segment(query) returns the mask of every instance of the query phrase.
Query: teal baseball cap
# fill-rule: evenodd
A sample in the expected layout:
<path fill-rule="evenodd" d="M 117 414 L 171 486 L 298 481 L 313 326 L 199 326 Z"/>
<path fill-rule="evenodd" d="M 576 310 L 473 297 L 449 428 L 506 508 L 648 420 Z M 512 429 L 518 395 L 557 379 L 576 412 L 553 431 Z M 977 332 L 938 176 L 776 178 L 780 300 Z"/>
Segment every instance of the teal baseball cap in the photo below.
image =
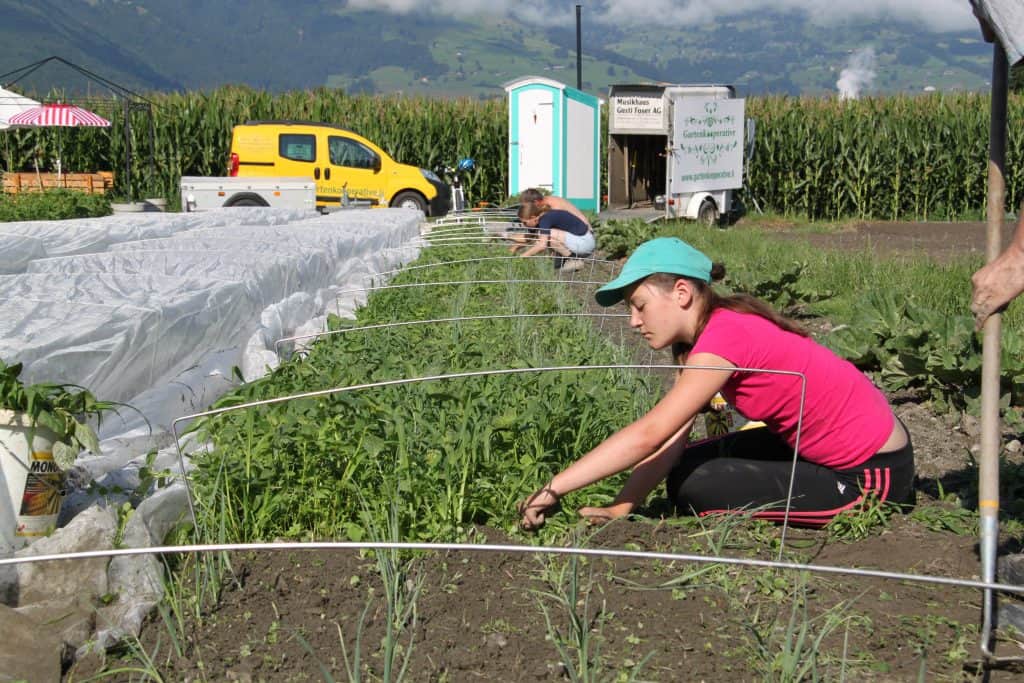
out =
<path fill-rule="evenodd" d="M 712 262 L 706 255 L 680 239 L 672 237 L 662 237 L 650 240 L 639 245 L 626 261 L 620 273 L 615 279 L 598 289 L 595 295 L 596 301 L 603 306 L 611 306 L 624 299 L 623 289 L 653 274 L 664 273 L 688 277 L 710 283 Z"/>

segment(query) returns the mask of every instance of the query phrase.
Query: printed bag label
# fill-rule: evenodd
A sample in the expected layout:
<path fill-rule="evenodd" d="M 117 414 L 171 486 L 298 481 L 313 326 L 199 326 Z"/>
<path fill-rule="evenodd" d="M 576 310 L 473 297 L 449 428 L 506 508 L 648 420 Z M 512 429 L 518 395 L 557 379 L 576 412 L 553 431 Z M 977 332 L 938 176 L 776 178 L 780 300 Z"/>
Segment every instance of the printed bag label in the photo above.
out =
<path fill-rule="evenodd" d="M 31 454 L 29 471 L 27 474 L 15 536 L 32 537 L 47 535 L 55 526 L 61 503 L 61 490 L 63 482 L 63 473 L 53 459 L 52 453 L 48 451 L 36 451 Z"/>

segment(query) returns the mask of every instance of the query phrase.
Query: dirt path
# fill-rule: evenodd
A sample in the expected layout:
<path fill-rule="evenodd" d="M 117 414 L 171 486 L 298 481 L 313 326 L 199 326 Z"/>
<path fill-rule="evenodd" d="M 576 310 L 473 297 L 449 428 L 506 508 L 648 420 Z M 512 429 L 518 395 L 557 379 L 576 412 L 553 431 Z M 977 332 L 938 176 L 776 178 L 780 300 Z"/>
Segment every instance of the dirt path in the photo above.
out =
<path fill-rule="evenodd" d="M 984 258 L 987 243 L 986 224 L 981 222 L 879 222 L 851 221 L 840 232 L 831 234 L 796 233 L 792 231 L 793 224 L 784 221 L 760 222 L 755 217 L 749 221 L 741 221 L 731 228 L 742 230 L 745 226 L 754 224 L 763 229 L 777 232 L 780 239 L 799 239 L 819 247 L 831 249 L 856 249 L 869 248 L 879 255 L 906 254 L 926 255 L 939 261 L 945 261 L 963 257 Z M 1008 245 L 1015 227 L 1015 222 L 1006 222 L 1002 232 L 1002 246 Z"/>

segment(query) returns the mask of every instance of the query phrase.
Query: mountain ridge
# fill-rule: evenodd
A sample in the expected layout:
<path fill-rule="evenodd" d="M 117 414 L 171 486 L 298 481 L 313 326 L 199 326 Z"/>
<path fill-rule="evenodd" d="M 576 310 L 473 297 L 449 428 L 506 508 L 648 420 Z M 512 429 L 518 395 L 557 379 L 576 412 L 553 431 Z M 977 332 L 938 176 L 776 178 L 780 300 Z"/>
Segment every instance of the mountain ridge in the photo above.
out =
<path fill-rule="evenodd" d="M 233 83 L 277 91 L 327 86 L 362 92 L 484 97 L 503 96 L 502 83 L 527 74 L 545 75 L 576 86 L 575 25 L 539 28 L 510 19 L 452 18 L 417 12 L 400 15 L 341 7 L 318 0 L 245 2 L 235 0 L 207 3 L 196 0 L 87 0 L 80 2 L 0 0 L 0 75 L 55 54 L 132 89 L 148 91 L 206 90 Z M 822 28 L 796 12 L 762 11 L 687 29 L 658 25 L 618 27 L 583 21 L 583 89 L 603 95 L 611 83 L 654 82 L 714 82 L 735 84 L 741 94 L 835 94 L 836 84 L 851 55 L 871 47 L 874 77 L 863 80 L 864 92 L 920 92 L 924 90 L 985 90 L 992 52 L 975 31 L 935 34 L 905 22 L 848 22 Z M 44 94 L 55 88 L 73 92 L 99 89 L 73 73 L 49 66 L 17 81 L 21 90 Z"/>

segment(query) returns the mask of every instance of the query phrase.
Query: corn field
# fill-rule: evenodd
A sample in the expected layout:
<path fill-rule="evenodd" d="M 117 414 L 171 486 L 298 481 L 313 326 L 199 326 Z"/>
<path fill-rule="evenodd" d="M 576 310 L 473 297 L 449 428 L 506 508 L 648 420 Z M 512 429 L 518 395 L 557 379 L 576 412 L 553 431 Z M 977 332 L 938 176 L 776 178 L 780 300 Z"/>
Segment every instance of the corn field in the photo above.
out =
<path fill-rule="evenodd" d="M 480 169 L 463 180 L 469 196 L 476 199 L 504 197 L 508 140 L 506 105 L 504 101 L 450 100 L 400 97 L 349 96 L 338 90 L 321 89 L 274 94 L 243 87 L 226 87 L 208 93 L 152 94 L 155 144 L 155 172 L 149 172 L 149 125 L 144 112 L 132 112 L 133 196 L 176 197 L 181 175 L 218 176 L 226 175 L 232 126 L 252 120 L 294 120 L 336 123 L 368 138 L 398 161 L 431 169 L 467 156 L 480 160 Z M 61 134 L 61 155 L 66 171 L 113 170 L 118 178 L 123 173 L 125 154 L 124 109 L 113 102 L 108 108 L 96 107 L 97 112 L 112 120 L 110 129 L 66 129 Z M 36 157 L 42 167 L 58 155 L 55 129 L 9 129 L 1 146 L 4 170 L 33 170 Z M 129 189 L 118 184 L 117 192 L 127 196 Z"/>
<path fill-rule="evenodd" d="M 747 99 L 747 115 L 757 121 L 756 145 L 747 188 L 763 209 L 822 220 L 849 217 L 885 220 L 979 218 L 985 205 L 989 104 L 987 95 L 967 94 L 894 96 L 845 101 L 828 98 L 752 97 Z M 375 141 L 398 161 L 433 169 L 468 155 L 477 160 L 477 169 L 464 180 L 471 201 L 504 199 L 507 193 L 508 117 L 506 100 L 443 100 L 418 97 L 349 95 L 337 90 L 322 89 L 274 94 L 245 87 L 225 87 L 209 93 L 154 94 L 155 171 L 148 170 L 148 120 L 143 112 L 132 112 L 134 166 L 131 189 L 118 184 L 120 195 L 176 197 L 181 175 L 225 175 L 232 125 L 250 120 L 288 119 L 337 123 Z M 73 171 L 113 170 L 123 176 L 125 152 L 124 110 L 114 101 L 102 114 L 113 120 L 110 129 L 67 129 L 59 135 L 63 168 Z M 12 129 L 1 134 L 3 170 L 51 169 L 59 140 L 54 129 Z M 1014 181 L 1022 162 L 1024 97 L 1013 95 L 1009 103 L 1008 208 L 1015 209 L 1023 196 Z"/>
<path fill-rule="evenodd" d="M 757 121 L 756 149 L 750 168 L 750 188 L 757 200 L 779 213 L 823 219 L 850 217 L 890 220 L 979 218 L 986 204 L 987 166 L 989 135 L 989 96 L 955 93 L 954 95 L 896 96 L 850 100 L 774 97 L 748 99 L 747 115 Z M 1011 96 L 1008 113 L 1007 186 L 1008 207 L 1016 207 L 1021 200 L 1021 189 L 1013 183 L 1023 159 L 1024 134 L 1019 125 L 1024 115 L 1024 96 Z"/>

